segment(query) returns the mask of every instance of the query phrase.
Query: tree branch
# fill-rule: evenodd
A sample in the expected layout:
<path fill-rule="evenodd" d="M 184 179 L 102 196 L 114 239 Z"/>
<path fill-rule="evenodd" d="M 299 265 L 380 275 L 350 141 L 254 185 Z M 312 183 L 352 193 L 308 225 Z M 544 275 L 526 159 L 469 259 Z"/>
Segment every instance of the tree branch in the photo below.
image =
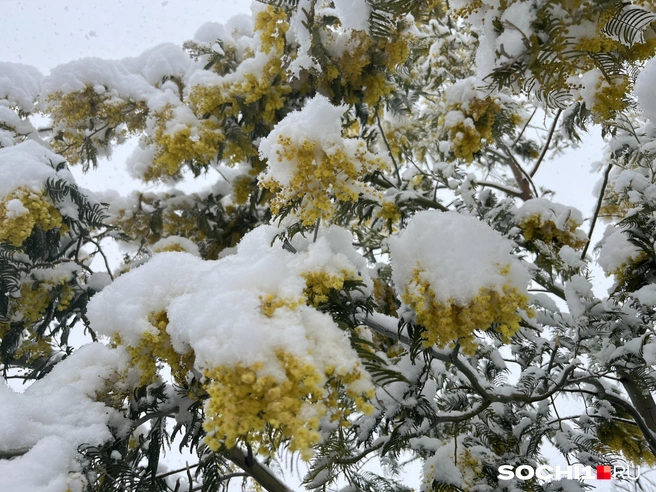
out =
<path fill-rule="evenodd" d="M 514 189 L 498 184 L 485 181 L 477 181 L 476 184 L 486 187 L 490 187 L 496 189 L 516 198 L 522 198 L 522 193 L 520 190 Z"/>
<path fill-rule="evenodd" d="M 390 157 L 393 163 L 397 180 L 398 187 L 400 188 L 402 184 L 402 180 L 400 174 L 399 168 L 395 158 L 394 157 L 392 152 L 391 147 L 387 139 L 381 123 L 378 108 L 376 108 L 376 114 L 377 124 L 379 129 L 381 133 L 382 138 L 387 148 Z"/>
<path fill-rule="evenodd" d="M 509 148 L 503 143 L 499 141 L 498 145 L 504 152 L 504 154 L 490 150 L 491 153 L 503 159 L 510 167 L 517 185 L 521 191 L 519 198 L 525 201 L 535 197 L 537 193 L 530 177 L 516 159 Z"/>
<path fill-rule="evenodd" d="M 231 461 L 242 469 L 251 477 L 259 483 L 263 488 L 269 492 L 292 492 L 270 469 L 254 458 L 250 452 L 247 454 L 236 446 L 224 452 L 225 456 Z"/>
<path fill-rule="evenodd" d="M 652 430 L 643 417 L 640 411 L 631 404 L 620 397 L 607 392 L 605 387 L 598 381 L 593 379 L 587 382 L 595 387 L 597 391 L 591 393 L 600 400 L 605 400 L 621 408 L 631 415 L 641 431 L 649 447 L 652 454 L 656 455 L 656 433 Z"/>
<path fill-rule="evenodd" d="M 601 208 L 603 203 L 603 199 L 605 194 L 605 190 L 608 183 L 609 175 L 613 165 L 614 164 L 610 163 L 605 171 L 601 189 L 599 195 L 597 203 L 593 217 L 591 222 L 587 240 L 584 248 L 581 255 L 581 260 L 585 260 L 586 255 L 590 244 L 594 230 L 599 214 Z"/>
<path fill-rule="evenodd" d="M 9 459 L 21 456 L 25 454 L 30 451 L 31 447 L 22 447 L 24 448 L 19 448 L 6 450 L 4 451 L 0 451 L 0 459 Z"/>
<path fill-rule="evenodd" d="M 474 369 L 464 360 L 458 356 L 457 346 L 455 350 L 443 351 L 432 348 L 428 350 L 431 356 L 440 361 L 453 364 L 468 380 L 473 390 L 486 402 L 493 402 L 510 403 L 514 402 L 533 403 L 546 400 L 569 384 L 569 377 L 576 370 L 577 365 L 571 364 L 563 370 L 558 381 L 554 382 L 552 386 L 539 393 L 530 395 L 518 392 L 500 394 L 492 392 L 489 384 L 485 386 L 475 373 Z M 396 340 L 407 345 L 412 345 L 412 340 L 393 329 L 389 329 L 385 324 L 372 319 L 372 315 L 367 314 L 358 321 L 380 334 Z M 383 319 L 374 313 L 374 318 Z"/>
<path fill-rule="evenodd" d="M 556 128 L 557 124 L 559 118 L 562 113 L 562 109 L 558 109 L 544 145 L 542 150 L 532 170 L 530 171 L 529 176 L 532 178 L 536 173 L 541 164 L 545 157 L 548 150 Z"/>

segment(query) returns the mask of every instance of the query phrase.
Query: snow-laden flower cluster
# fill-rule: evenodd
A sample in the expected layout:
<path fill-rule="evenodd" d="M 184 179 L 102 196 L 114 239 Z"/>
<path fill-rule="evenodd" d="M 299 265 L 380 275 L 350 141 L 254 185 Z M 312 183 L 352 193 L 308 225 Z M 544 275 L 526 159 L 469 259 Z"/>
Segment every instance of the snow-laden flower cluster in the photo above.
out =
<path fill-rule="evenodd" d="M 312 446 L 320 442 L 322 425 L 347 419 L 353 402 L 361 412 L 371 411 L 372 382 L 351 347 L 347 334 L 339 329 L 331 317 L 314 308 L 326 301 L 329 289 L 340 289 L 346 279 L 359 280 L 369 285 L 364 259 L 351 247 L 351 234 L 339 228 L 324 229 L 315 243 L 295 238 L 296 255 L 271 244 L 276 229 L 263 226 L 245 236 L 234 254 L 217 261 L 204 261 L 186 253 L 164 253 L 157 255 L 144 265 L 124 275 L 93 298 L 89 305 L 88 314 L 93 329 L 127 348 L 134 366 L 140 369 L 143 383 L 153 382 L 158 363 L 168 363 L 175 378 L 181 382 L 193 375 L 202 376 L 203 389 L 208 396 L 205 407 L 207 442 L 213 450 L 245 441 L 271 453 L 286 441 L 307 460 L 312 454 Z"/>
<path fill-rule="evenodd" d="M 286 21 L 287 15 L 283 10 L 269 6 L 258 12 L 255 19 L 253 39 L 251 49 L 255 56 L 245 56 L 243 61 L 234 72 L 219 74 L 207 71 L 200 71 L 191 78 L 190 102 L 198 114 L 208 113 L 223 116 L 238 116 L 245 106 L 251 106 L 257 103 L 261 105 L 261 117 L 265 123 L 273 123 L 276 111 L 284 106 L 285 95 L 292 91 L 287 84 L 275 83 L 276 79 L 281 79 L 283 72 L 282 61 L 285 45 L 285 34 L 289 27 Z"/>
<path fill-rule="evenodd" d="M 444 118 L 444 124 L 448 137 L 450 151 L 458 158 L 471 162 L 475 153 L 481 150 L 486 142 L 491 143 L 493 139 L 492 130 L 496 115 L 501 111 L 500 102 L 476 89 L 476 82 L 474 78 L 469 78 L 460 81 L 447 88 L 445 92 L 447 112 Z"/>
<path fill-rule="evenodd" d="M 389 240 L 394 282 L 400 299 L 415 312 L 418 322 L 425 327 L 424 346 L 436 345 L 443 347 L 459 343 L 465 351 L 472 352 L 477 348 L 475 330 L 485 331 L 494 326 L 503 338 L 508 339 L 518 330 L 521 316 L 518 310 L 526 309 L 528 298 L 526 291 L 530 278 L 525 266 L 511 254 L 512 244 L 488 226 L 475 218 L 452 212 L 423 211 L 415 215 L 406 228 L 399 236 Z"/>
<path fill-rule="evenodd" d="M 549 2 L 534 0 L 513 0 L 500 2 L 496 0 L 455 0 L 449 3 L 453 13 L 481 31 L 476 59 L 479 81 L 494 72 L 499 85 L 506 87 L 523 87 L 536 92 L 557 104 L 573 98 L 583 101 L 597 120 L 607 120 L 627 107 L 628 101 L 625 95 L 632 84 L 631 77 L 623 70 L 614 70 L 623 62 L 638 64 L 652 57 L 656 48 L 656 39 L 647 27 L 656 19 L 653 2 L 636 1 L 620 3 L 591 0 L 560 0 Z"/>
<path fill-rule="evenodd" d="M 347 106 L 333 106 L 325 96 L 317 95 L 302 109 L 290 114 L 280 122 L 260 144 L 260 154 L 268 163 L 268 168 L 260 177 L 260 185 L 276 193 L 271 205 L 272 212 L 277 215 L 283 207 L 300 203 L 300 216 L 304 225 L 311 225 L 318 219 L 330 219 L 336 211 L 335 201 L 356 201 L 361 194 L 377 199 L 376 190 L 362 181 L 366 174 L 387 168 L 387 162 L 383 156 L 369 152 L 364 141 L 358 138 L 346 139 L 342 137 L 341 115 L 347 110 Z"/>
<path fill-rule="evenodd" d="M 528 242 L 539 240 L 546 244 L 552 244 L 556 247 L 568 246 L 574 249 L 580 249 L 586 244 L 587 238 L 586 233 L 579 228 L 583 222 L 583 218 L 581 212 L 575 208 L 567 206 L 542 198 L 536 198 L 525 201 L 515 212 L 515 221 L 522 231 L 525 238 Z"/>
<path fill-rule="evenodd" d="M 614 275 L 620 284 L 625 282 L 631 275 L 636 265 L 646 258 L 646 253 L 630 241 L 628 235 L 618 227 L 614 226 L 609 226 L 605 232 L 601 245 L 597 262 L 602 268 L 607 276 Z"/>
<path fill-rule="evenodd" d="M 72 176 L 65 170 L 57 171 L 52 167 L 52 163 L 58 163 L 62 159 L 35 141 L 27 141 L 17 145 L 0 149 L 0 168 L 3 178 L 0 188 L 0 241 L 9 243 L 17 247 L 21 246 L 37 226 L 46 231 L 57 229 L 64 231 L 66 227 L 63 222 L 62 213 L 67 213 L 65 206 L 71 207 L 70 202 L 60 203 L 58 209 L 45 192 L 47 179 L 62 179 L 74 183 Z"/>

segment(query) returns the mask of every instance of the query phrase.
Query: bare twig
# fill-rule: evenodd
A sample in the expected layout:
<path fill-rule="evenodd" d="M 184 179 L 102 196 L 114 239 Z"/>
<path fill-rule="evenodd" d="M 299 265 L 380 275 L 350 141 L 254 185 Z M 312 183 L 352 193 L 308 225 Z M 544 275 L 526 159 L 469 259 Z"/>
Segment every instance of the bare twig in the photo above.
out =
<path fill-rule="evenodd" d="M 89 238 L 89 241 L 96 246 L 97 250 L 96 252 L 100 253 L 103 259 L 107 272 L 109 275 L 112 281 L 115 279 L 111 271 L 107 257 L 101 247 L 100 242 L 93 240 L 95 239 Z"/>
<path fill-rule="evenodd" d="M 562 109 L 559 109 L 556 114 L 553 122 L 542 150 L 533 168 L 529 174 L 532 178 L 536 173 L 541 164 L 545 157 L 548 150 L 556 128 L 559 118 L 562 113 Z"/>
<path fill-rule="evenodd" d="M 381 123 L 378 109 L 377 107 L 376 112 L 377 124 L 381 134 L 383 140 L 387 148 L 390 157 L 393 163 L 395 169 L 395 173 L 397 180 L 397 186 L 400 188 L 402 184 L 402 180 L 400 174 L 399 168 L 395 158 L 394 157 L 392 152 L 391 147 L 387 139 Z"/>
<path fill-rule="evenodd" d="M 520 198 L 522 196 L 522 192 L 520 190 L 514 189 L 498 184 L 490 182 L 484 181 L 477 181 L 476 184 L 486 187 L 490 187 L 496 189 L 505 193 L 511 196 Z"/>
<path fill-rule="evenodd" d="M 31 448 L 29 447 L 22 447 L 24 448 L 19 448 L 2 451 L 0 451 L 0 459 L 9 459 L 17 457 L 24 455 L 28 452 L 29 452 Z"/>
<path fill-rule="evenodd" d="M 320 225 L 320 218 L 317 218 L 315 225 L 314 231 L 313 242 L 314 243 L 316 243 L 318 235 L 318 233 Z"/>
<path fill-rule="evenodd" d="M 269 492 L 292 492 L 269 468 L 262 464 L 249 453 L 248 455 L 236 446 L 225 452 L 225 456 L 231 461 L 242 469 L 247 475 L 251 477 L 265 489 Z"/>
<path fill-rule="evenodd" d="M 613 165 L 614 164 L 610 163 L 605 171 L 601 189 L 599 195 L 597 203 L 593 217 L 591 222 L 587 240 L 581 255 L 581 260 L 584 260 L 591 242 L 594 230 L 599 214 L 602 205 L 606 187 L 608 183 L 609 175 Z"/>
<path fill-rule="evenodd" d="M 536 107 L 531 115 L 527 120 L 523 126 L 520 132 L 511 146 L 511 151 L 518 144 L 526 129 L 532 120 L 536 113 L 538 108 Z"/>
<path fill-rule="evenodd" d="M 201 464 L 199 463 L 195 463 L 197 464 L 191 465 L 192 466 L 187 465 L 183 468 L 178 469 L 169 471 L 158 475 L 155 477 L 159 479 L 163 478 L 192 469 L 197 467 Z"/>

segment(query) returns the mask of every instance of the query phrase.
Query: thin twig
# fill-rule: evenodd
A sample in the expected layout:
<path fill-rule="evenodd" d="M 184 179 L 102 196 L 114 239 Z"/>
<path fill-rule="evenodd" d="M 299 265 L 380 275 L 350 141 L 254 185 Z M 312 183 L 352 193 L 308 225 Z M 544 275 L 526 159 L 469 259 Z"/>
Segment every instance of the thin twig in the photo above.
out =
<path fill-rule="evenodd" d="M 313 243 L 316 243 L 317 240 L 320 223 L 320 218 L 317 218 L 315 225 L 313 241 Z"/>
<path fill-rule="evenodd" d="M 520 132 L 513 143 L 510 148 L 512 149 L 518 144 L 526 129 L 532 120 L 536 113 L 538 108 L 536 107 L 531 115 L 523 126 Z"/>
<path fill-rule="evenodd" d="M 518 197 L 518 198 L 522 196 L 522 191 L 506 187 L 502 185 L 485 181 L 478 181 L 475 183 L 481 186 L 494 188 L 503 192 L 511 196 Z"/>
<path fill-rule="evenodd" d="M 592 236 L 598 217 L 602 205 L 606 187 L 608 183 L 609 175 L 613 165 L 614 164 L 610 163 L 605 171 L 601 189 L 599 195 L 598 202 L 591 222 L 587 240 L 584 248 L 581 255 L 581 260 L 585 260 L 586 255 L 590 244 L 592 239 Z"/>
<path fill-rule="evenodd" d="M 105 266 L 108 273 L 112 281 L 115 280 L 115 279 L 111 271 L 107 257 L 102 249 L 99 242 L 89 237 L 89 241 L 97 247 L 97 251 L 96 252 L 100 253 L 104 261 Z"/>
<path fill-rule="evenodd" d="M 533 168 L 529 174 L 532 178 L 536 173 L 541 164 L 545 157 L 548 150 L 556 128 L 559 118 L 562 113 L 562 109 L 559 109 L 556 114 L 553 122 L 544 145 L 542 150 Z"/>
<path fill-rule="evenodd" d="M 162 411 L 153 412 L 146 415 L 137 420 L 132 423 L 132 430 L 137 428 L 144 423 L 157 418 L 163 418 L 172 417 L 179 409 L 177 406 L 166 412 Z"/>
<path fill-rule="evenodd" d="M 400 174 L 399 168 L 395 158 L 394 157 L 392 152 L 391 147 L 387 139 L 381 123 L 378 109 L 376 109 L 376 114 L 377 122 L 381 135 L 386 146 L 390 157 L 394 165 L 396 177 L 397 177 L 397 184 L 400 189 L 402 184 L 402 180 Z"/>
<path fill-rule="evenodd" d="M 162 474 L 156 476 L 157 479 L 163 478 L 179 473 L 198 467 L 201 463 L 197 463 L 193 465 L 190 465 L 192 466 L 187 465 L 183 468 L 178 469 L 166 472 Z"/>

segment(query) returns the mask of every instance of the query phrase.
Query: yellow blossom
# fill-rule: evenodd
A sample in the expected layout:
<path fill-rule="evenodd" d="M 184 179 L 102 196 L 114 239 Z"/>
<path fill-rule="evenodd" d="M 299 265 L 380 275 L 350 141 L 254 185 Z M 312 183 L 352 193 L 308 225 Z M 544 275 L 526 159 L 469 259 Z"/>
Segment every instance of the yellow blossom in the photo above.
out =
<path fill-rule="evenodd" d="M 350 406 L 340 404 L 339 388 L 346 385 L 347 393 L 360 411 L 369 412 L 374 410 L 366 400 L 373 395 L 362 395 L 349 390 L 349 386 L 361 378 L 357 370 L 342 375 L 334 374 L 329 367 L 322 369 L 284 350 L 277 350 L 276 359 L 285 373 L 283 379 L 263 374 L 263 365 L 260 361 L 252 365 L 220 366 L 204 372 L 208 380 L 207 391 L 209 398 L 205 408 L 206 418 L 203 427 L 207 433 L 206 442 L 211 449 L 216 450 L 222 445 L 232 448 L 240 441 L 247 442 L 263 453 L 272 453 L 287 441 L 291 451 L 299 451 L 303 460 L 309 460 L 314 454 L 313 447 L 320 442 L 319 423 L 321 418 L 330 415 L 332 421 L 346 421 L 350 412 Z"/>
<path fill-rule="evenodd" d="M 171 343 L 170 337 L 166 330 L 168 323 L 168 318 L 165 311 L 150 314 L 149 320 L 154 329 L 143 334 L 137 346 L 125 346 L 132 360 L 132 365 L 140 369 L 141 384 L 145 385 L 153 383 L 156 379 L 158 361 L 166 362 L 170 367 L 175 380 L 179 383 L 185 382 L 188 372 L 193 368 L 194 354 L 191 350 L 181 354 L 175 351 Z M 121 340 L 118 334 L 115 338 L 115 343 L 121 344 Z"/>
<path fill-rule="evenodd" d="M 422 270 L 420 265 L 414 272 L 412 281 L 405 287 L 401 299 L 416 312 L 418 322 L 426 329 L 423 345 L 427 347 L 435 345 L 442 347 L 453 345 L 458 342 L 466 353 L 474 353 L 477 346 L 474 331 L 479 330 L 486 331 L 494 324 L 495 329 L 506 341 L 519 330 L 521 317 L 516 309 L 524 309 L 528 301 L 528 296 L 509 284 L 503 285 L 500 290 L 494 288 L 482 287 L 476 296 L 467 302 L 460 302 L 453 299 L 441 301 L 429 283 L 422 276 Z M 501 274 L 507 274 L 507 269 L 501 269 Z"/>
<path fill-rule="evenodd" d="M 7 242 L 15 246 L 21 246 L 31 234 L 34 228 L 38 226 L 46 232 L 58 228 L 63 235 L 69 230 L 64 223 L 60 213 L 43 193 L 34 192 L 24 188 L 20 188 L 10 193 L 0 204 L 0 242 Z M 12 200 L 19 200 L 25 212 L 13 215 L 7 208 L 7 203 Z"/>

